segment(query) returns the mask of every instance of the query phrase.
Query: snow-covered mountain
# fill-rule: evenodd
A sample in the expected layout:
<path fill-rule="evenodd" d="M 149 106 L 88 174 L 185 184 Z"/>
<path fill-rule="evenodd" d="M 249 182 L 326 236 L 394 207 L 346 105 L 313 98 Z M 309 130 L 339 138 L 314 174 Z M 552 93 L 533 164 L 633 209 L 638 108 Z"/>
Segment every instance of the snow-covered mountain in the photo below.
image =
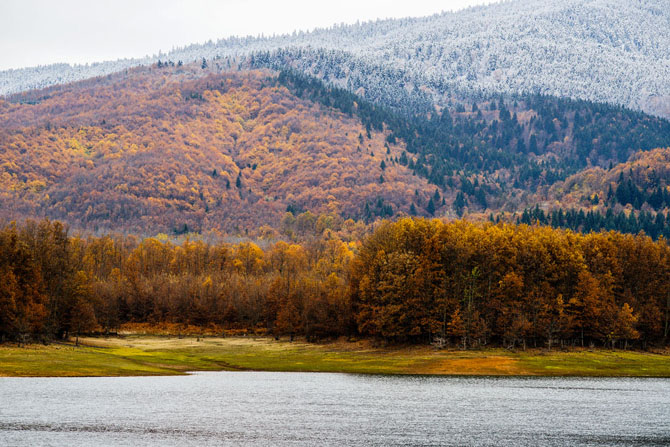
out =
<path fill-rule="evenodd" d="M 153 63 L 160 59 L 189 62 L 203 58 L 210 60 L 254 56 L 254 65 L 288 65 L 363 94 L 371 100 L 397 103 L 399 95 L 419 91 L 425 99 L 439 103 L 446 102 L 450 93 L 510 93 L 533 92 L 613 103 L 663 116 L 670 116 L 670 0 L 515 0 L 422 18 L 379 21 L 264 38 L 232 38 L 178 49 L 169 53 L 143 59 L 130 59 L 87 65 L 61 64 L 0 72 L 0 94 L 8 94 L 103 75 L 137 65 Z"/>

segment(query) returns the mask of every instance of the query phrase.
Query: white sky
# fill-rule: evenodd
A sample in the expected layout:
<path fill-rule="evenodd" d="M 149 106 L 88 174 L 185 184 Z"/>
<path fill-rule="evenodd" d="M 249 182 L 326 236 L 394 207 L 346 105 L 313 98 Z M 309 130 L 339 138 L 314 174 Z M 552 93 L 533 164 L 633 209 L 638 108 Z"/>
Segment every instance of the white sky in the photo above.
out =
<path fill-rule="evenodd" d="M 175 47 L 233 36 L 284 34 L 297 30 L 310 30 L 316 27 L 328 27 L 336 23 L 352 23 L 380 18 L 424 16 L 443 11 L 457 10 L 473 5 L 491 3 L 489 0 L 332 0 L 134 0 L 0 0 L 0 70 L 60 62 L 82 63 L 158 54 L 159 50 L 166 52 Z"/>

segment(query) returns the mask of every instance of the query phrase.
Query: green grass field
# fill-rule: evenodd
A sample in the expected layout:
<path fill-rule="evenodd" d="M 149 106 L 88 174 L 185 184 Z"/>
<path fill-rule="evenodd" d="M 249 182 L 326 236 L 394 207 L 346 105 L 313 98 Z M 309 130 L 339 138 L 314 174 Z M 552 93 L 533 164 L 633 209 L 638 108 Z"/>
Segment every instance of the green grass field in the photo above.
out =
<path fill-rule="evenodd" d="M 437 350 L 426 346 L 391 348 L 376 348 L 365 342 L 336 342 L 324 344 L 312 344 L 301 342 L 277 341 L 267 338 L 191 338 L 136 336 L 119 338 L 83 338 L 81 346 L 62 344 L 46 346 L 36 345 L 20 348 L 6 345 L 0 347 L 0 376 L 114 376 L 183 374 L 187 371 L 206 370 L 242 370 L 297 371 L 397 374 L 548 376 L 609 376 L 670 377 L 670 355 L 645 353 L 632 351 L 580 350 L 567 352 L 534 350 L 515 352 L 496 349 L 475 351 Z"/>

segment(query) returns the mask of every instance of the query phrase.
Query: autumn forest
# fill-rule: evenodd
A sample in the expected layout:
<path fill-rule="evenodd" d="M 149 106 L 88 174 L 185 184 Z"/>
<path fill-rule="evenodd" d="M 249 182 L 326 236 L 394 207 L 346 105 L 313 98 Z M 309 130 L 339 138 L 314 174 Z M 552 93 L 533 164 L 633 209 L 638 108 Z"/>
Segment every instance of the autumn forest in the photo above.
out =
<path fill-rule="evenodd" d="M 482 224 L 406 218 L 395 222 L 383 221 L 361 241 L 345 242 L 329 230 L 300 244 L 280 241 L 261 245 L 251 242 L 209 244 L 199 240 L 185 240 L 179 246 L 160 238 L 137 239 L 131 236 L 83 237 L 69 234 L 61 223 L 45 221 L 6 225 L 0 233 L 0 339 L 17 341 L 46 340 L 94 332 L 114 333 L 124 324 L 168 325 L 176 332 L 195 326 L 217 334 L 252 334 L 285 337 L 305 336 L 309 340 L 338 337 L 369 337 L 385 343 L 428 343 L 465 348 L 480 347 L 574 346 L 641 347 L 666 344 L 670 328 L 670 248 L 664 240 L 654 241 L 648 237 L 608 233 L 583 235 L 546 227 Z"/>
<path fill-rule="evenodd" d="M 326 3 L 218 0 L 139 2 L 0 0 L 0 341 L 0 445 L 134 445 L 259 445 L 670 446 L 670 26 L 670 0 L 486 0 Z"/>
<path fill-rule="evenodd" d="M 89 333 L 114 333 L 125 327 L 162 327 L 174 334 L 196 329 L 222 335 L 253 334 L 312 340 L 364 337 L 383 343 L 431 344 L 465 349 L 487 347 L 649 347 L 669 344 L 670 329 L 670 185 L 668 181 L 670 122 L 617 106 L 538 95 L 451 97 L 446 107 L 429 109 L 373 104 L 358 95 L 277 65 L 265 54 L 249 59 L 224 58 L 185 64 L 168 61 L 79 82 L 16 94 L 0 101 L 0 340 L 46 341 Z"/>

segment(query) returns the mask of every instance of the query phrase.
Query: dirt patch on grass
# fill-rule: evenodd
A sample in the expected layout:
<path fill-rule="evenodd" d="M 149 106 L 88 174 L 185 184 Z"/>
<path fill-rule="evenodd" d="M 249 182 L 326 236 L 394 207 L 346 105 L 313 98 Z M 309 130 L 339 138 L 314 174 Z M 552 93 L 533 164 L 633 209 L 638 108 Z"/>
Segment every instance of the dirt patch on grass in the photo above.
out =
<path fill-rule="evenodd" d="M 488 356 L 486 357 L 461 358 L 445 359 L 435 362 L 427 367 L 426 374 L 465 375 L 532 375 L 520 365 L 518 360 L 513 358 L 500 356 Z"/>

